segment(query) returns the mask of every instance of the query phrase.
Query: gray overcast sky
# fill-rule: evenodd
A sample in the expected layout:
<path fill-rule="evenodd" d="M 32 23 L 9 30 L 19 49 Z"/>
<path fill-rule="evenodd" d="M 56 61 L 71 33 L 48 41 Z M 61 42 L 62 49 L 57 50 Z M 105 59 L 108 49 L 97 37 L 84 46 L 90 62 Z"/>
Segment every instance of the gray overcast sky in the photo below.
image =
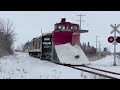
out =
<path fill-rule="evenodd" d="M 113 50 L 113 45 L 109 43 L 108 42 L 107 40 L 109 36 L 111 36 L 114 34 L 110 34 L 110 33 L 112 29 L 110 26 L 110 24 L 120 24 L 120 11 L 0 11 L 0 17 L 4 18 L 8 18 L 14 22 L 15 30 L 15 31 L 17 34 L 16 38 L 15 47 L 19 45 L 23 44 L 29 40 L 29 42 L 32 38 L 37 37 L 41 35 L 41 28 L 43 32 L 47 32 L 55 30 L 54 29 L 54 24 L 58 22 L 60 22 L 61 18 L 66 18 L 67 20 L 68 21 L 79 24 L 79 22 L 77 21 L 75 21 L 79 19 L 79 17 L 75 15 L 78 14 L 84 14 L 87 16 L 83 17 L 82 16 L 82 20 L 85 20 L 85 22 L 82 22 L 82 29 L 88 29 L 89 31 L 89 32 L 85 34 L 81 34 L 81 42 L 90 42 L 90 46 L 91 45 L 95 46 L 96 35 L 101 37 L 98 38 L 98 40 L 102 42 L 101 43 L 102 48 L 104 47 L 108 47 L 112 52 Z M 120 52 L 120 46 L 118 43 L 117 46 L 117 51 Z M 120 31 L 120 28 L 118 28 L 119 29 Z M 117 35 L 119 35 L 118 33 Z"/>

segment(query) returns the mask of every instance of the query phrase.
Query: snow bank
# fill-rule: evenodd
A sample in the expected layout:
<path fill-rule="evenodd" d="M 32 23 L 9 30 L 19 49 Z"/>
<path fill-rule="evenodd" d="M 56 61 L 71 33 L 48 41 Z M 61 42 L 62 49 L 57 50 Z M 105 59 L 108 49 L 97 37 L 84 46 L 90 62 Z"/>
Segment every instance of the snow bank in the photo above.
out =
<path fill-rule="evenodd" d="M 15 53 L 15 55 L 6 56 L 0 59 L 0 79 L 82 79 L 84 78 L 80 76 L 80 71 L 72 69 L 72 68 L 67 67 L 58 65 L 51 62 L 45 61 L 43 61 L 39 59 L 31 57 L 26 53 Z"/>
<path fill-rule="evenodd" d="M 98 68 L 111 71 L 120 73 L 120 58 L 119 60 L 116 56 L 116 60 L 117 66 L 113 66 L 114 60 L 114 56 L 112 54 L 111 56 L 109 55 L 104 58 L 96 61 L 91 61 L 91 65 L 90 66 L 97 68 Z"/>

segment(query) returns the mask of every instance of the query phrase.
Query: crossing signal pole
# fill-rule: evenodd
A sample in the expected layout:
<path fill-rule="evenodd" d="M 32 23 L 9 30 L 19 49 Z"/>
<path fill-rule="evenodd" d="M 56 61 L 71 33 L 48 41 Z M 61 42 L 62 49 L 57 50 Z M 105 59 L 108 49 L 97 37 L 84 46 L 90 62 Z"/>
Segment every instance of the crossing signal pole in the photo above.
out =
<path fill-rule="evenodd" d="M 120 35 L 120 31 L 116 29 L 120 26 L 120 25 L 119 23 L 116 27 L 116 23 L 114 27 L 112 24 L 110 25 L 113 29 L 110 33 L 112 34 L 114 31 L 114 36 L 112 38 L 112 36 L 108 38 L 108 40 L 111 44 L 113 41 L 114 49 L 114 61 L 113 66 L 117 66 L 116 59 L 115 61 L 116 57 L 116 46 L 118 42 L 119 44 L 120 39 L 119 41 L 120 37 L 116 37 L 116 33 L 117 31 Z"/>
<path fill-rule="evenodd" d="M 85 15 L 79 14 L 81 15 L 76 15 L 80 17 L 80 18 L 81 19 L 76 21 L 80 21 L 80 29 L 81 31 L 81 26 L 82 20 L 82 16 L 87 16 Z"/>

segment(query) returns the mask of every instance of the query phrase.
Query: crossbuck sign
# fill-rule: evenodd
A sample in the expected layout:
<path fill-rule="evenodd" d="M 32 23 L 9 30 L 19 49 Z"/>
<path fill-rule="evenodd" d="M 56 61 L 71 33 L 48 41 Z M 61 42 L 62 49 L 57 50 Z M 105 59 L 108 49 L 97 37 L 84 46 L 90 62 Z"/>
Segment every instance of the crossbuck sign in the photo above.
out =
<path fill-rule="evenodd" d="M 116 29 L 120 26 L 120 25 L 119 23 L 116 27 L 116 23 L 114 27 L 112 24 L 110 25 L 113 29 L 110 33 L 112 34 L 114 32 L 118 32 L 120 35 L 120 31 Z"/>

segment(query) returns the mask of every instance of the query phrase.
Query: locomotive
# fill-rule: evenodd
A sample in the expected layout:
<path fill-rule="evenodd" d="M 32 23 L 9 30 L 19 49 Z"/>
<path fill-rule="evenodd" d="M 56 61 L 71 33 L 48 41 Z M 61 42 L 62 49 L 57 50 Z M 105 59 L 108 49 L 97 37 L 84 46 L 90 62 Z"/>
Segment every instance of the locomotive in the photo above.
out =
<path fill-rule="evenodd" d="M 85 33 L 89 31 L 87 30 L 80 30 L 79 25 L 80 24 L 75 24 L 70 22 L 66 22 L 66 18 L 62 18 L 60 23 L 56 23 L 54 26 L 54 31 L 49 33 L 46 33 L 42 34 L 42 36 L 35 38 L 26 44 L 27 46 L 28 52 L 30 56 L 32 56 L 40 58 L 42 60 L 46 60 L 51 61 L 56 63 L 73 64 L 85 64 L 89 63 L 89 61 L 80 47 L 80 33 Z M 75 50 L 73 50 L 76 49 L 78 51 L 79 49 L 79 52 L 75 53 L 74 54 Z M 71 61 L 69 61 L 65 60 L 67 59 Z M 69 49 L 67 49 L 68 47 L 69 45 Z M 75 49 L 73 49 L 70 48 L 74 48 Z M 65 54 L 63 55 L 62 55 L 63 53 Z M 66 57 L 66 59 L 63 58 Z M 63 52 L 67 52 L 65 53 Z"/>

